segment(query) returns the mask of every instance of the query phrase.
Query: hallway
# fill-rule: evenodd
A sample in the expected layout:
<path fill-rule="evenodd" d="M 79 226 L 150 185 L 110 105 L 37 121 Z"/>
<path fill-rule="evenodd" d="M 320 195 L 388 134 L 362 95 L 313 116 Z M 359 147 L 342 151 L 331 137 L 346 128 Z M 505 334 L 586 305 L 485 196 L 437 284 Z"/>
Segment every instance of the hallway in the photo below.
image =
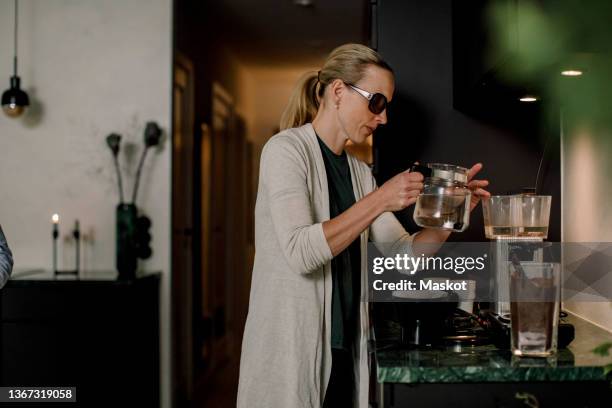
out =
<path fill-rule="evenodd" d="M 174 400 L 177 406 L 193 406 L 230 407 L 235 405 L 241 343 L 247 313 L 254 255 L 254 212 L 259 172 L 259 159 L 263 145 L 278 131 L 280 118 L 296 83 L 303 74 L 320 69 L 327 53 L 338 44 L 345 42 L 368 43 L 369 2 L 345 0 L 329 3 L 306 4 L 268 0 L 255 6 L 241 0 L 225 0 L 215 3 L 177 0 L 175 4 L 174 110 L 173 195 L 173 286 Z M 340 9 L 346 18 L 339 23 L 335 17 Z M 366 157 L 371 150 L 371 141 L 362 148 Z M 315 32 L 309 29 L 315 25 L 320 28 Z"/>

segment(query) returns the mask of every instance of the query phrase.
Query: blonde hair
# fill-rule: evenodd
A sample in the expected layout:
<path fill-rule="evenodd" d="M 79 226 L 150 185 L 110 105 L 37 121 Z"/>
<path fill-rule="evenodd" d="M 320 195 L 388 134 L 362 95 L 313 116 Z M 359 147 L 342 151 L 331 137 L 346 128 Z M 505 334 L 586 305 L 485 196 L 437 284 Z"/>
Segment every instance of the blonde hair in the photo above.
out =
<path fill-rule="evenodd" d="M 334 80 L 339 79 L 348 83 L 356 83 L 361 80 L 368 65 L 375 65 L 392 72 L 391 68 L 376 51 L 364 45 L 349 43 L 335 48 L 328 56 L 321 70 L 308 72 L 299 79 L 293 91 L 288 104 L 281 117 L 280 124 L 280 130 L 301 126 L 313 120 L 319 108 L 326 86 Z"/>

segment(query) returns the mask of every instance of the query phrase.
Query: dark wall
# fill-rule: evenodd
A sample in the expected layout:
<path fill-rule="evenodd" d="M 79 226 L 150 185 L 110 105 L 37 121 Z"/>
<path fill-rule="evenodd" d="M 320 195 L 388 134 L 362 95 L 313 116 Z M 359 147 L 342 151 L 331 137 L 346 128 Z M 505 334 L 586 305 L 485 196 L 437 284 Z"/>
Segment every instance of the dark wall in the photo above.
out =
<path fill-rule="evenodd" d="M 234 65 L 228 60 L 225 41 L 227 26 L 231 26 L 226 17 L 221 17 L 221 12 L 214 2 L 191 0 L 176 0 L 175 5 L 175 49 L 193 62 L 196 80 L 195 85 L 195 120 L 196 126 L 204 122 L 209 123 L 211 119 L 211 112 L 212 81 L 217 81 L 232 95 L 237 95 L 236 72 L 232 70 Z"/>
<path fill-rule="evenodd" d="M 502 126 L 472 118 L 453 108 L 453 59 L 452 0 L 379 0 L 377 18 L 378 50 L 394 69 L 396 78 L 396 90 L 388 113 L 389 123 L 377 131 L 374 142 L 375 175 L 379 184 L 409 167 L 414 161 L 450 163 L 469 167 L 480 161 L 485 167 L 478 176 L 489 180 L 491 194 L 503 194 L 520 191 L 524 187 L 533 187 L 542 154 L 546 144 L 546 159 L 543 164 L 538 193 L 553 195 L 549 241 L 560 240 L 560 191 L 558 133 L 555 118 L 545 118 L 543 114 L 535 115 L 541 120 L 533 121 L 533 112 L 523 116 L 516 112 L 515 126 Z M 452 234 L 451 240 L 480 241 L 485 239 L 480 205 L 473 213 L 469 229 L 461 234 Z M 419 230 L 412 220 L 412 207 L 396 215 L 409 231 Z"/>

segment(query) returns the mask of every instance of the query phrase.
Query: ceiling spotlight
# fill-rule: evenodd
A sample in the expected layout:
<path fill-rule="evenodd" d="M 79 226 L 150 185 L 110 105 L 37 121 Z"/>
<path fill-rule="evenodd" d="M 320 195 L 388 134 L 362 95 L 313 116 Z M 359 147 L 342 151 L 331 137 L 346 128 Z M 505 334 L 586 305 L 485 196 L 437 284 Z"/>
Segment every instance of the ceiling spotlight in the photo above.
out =
<path fill-rule="evenodd" d="M 524 96 L 519 99 L 521 102 L 525 102 L 529 103 L 531 102 L 535 102 L 539 99 L 535 96 L 528 95 Z"/>
<path fill-rule="evenodd" d="M 579 70 L 565 70 L 561 72 L 561 75 L 566 76 L 574 77 L 577 76 L 581 76 L 583 73 L 583 71 Z"/>
<path fill-rule="evenodd" d="M 293 2 L 296 6 L 305 7 L 312 7 L 313 5 L 313 1 L 311 0 L 294 0 Z"/>

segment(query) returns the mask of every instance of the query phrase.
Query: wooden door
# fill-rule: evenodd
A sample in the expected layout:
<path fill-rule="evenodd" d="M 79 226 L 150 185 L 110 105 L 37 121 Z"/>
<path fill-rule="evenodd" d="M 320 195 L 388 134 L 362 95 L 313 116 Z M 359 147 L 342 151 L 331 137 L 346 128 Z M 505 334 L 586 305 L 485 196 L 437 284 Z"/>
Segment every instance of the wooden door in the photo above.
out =
<path fill-rule="evenodd" d="M 212 107 L 212 172 L 211 177 L 212 197 L 211 208 L 210 273 L 208 279 L 210 290 L 208 298 L 204 299 L 205 305 L 212 317 L 212 358 L 217 362 L 229 357 L 230 345 L 228 326 L 230 298 L 229 293 L 230 287 L 229 283 L 228 258 L 231 254 L 232 249 L 228 245 L 231 232 L 228 227 L 230 198 L 229 190 L 232 182 L 229 171 L 232 165 L 231 150 L 231 142 L 233 128 L 234 114 L 233 98 L 219 83 L 213 83 Z"/>
<path fill-rule="evenodd" d="M 200 357 L 198 363 L 201 370 L 205 372 L 209 370 L 212 364 L 214 343 L 213 338 L 214 304 L 212 300 L 214 295 L 213 279 L 211 271 L 212 263 L 211 251 L 213 238 L 212 229 L 212 217 L 213 190 L 212 185 L 213 175 L 213 155 L 212 128 L 204 122 L 201 127 L 200 162 L 200 177 L 201 181 L 200 192 L 200 218 L 201 222 L 200 233 L 200 285 L 199 308 L 200 318 L 198 323 L 200 327 L 197 339 Z"/>
<path fill-rule="evenodd" d="M 173 101 L 172 170 L 172 288 L 173 350 L 172 354 L 173 372 L 173 397 L 176 405 L 181 406 L 192 398 L 194 380 L 193 357 L 192 287 L 194 268 L 193 232 L 194 228 L 194 120 L 194 72 L 192 63 L 184 56 L 176 55 L 174 66 Z"/>
<path fill-rule="evenodd" d="M 228 306 L 227 321 L 231 352 L 235 355 L 239 355 L 242 335 L 248 302 L 248 290 L 250 286 L 250 274 L 247 274 L 247 267 L 246 263 L 248 251 L 247 232 L 247 187 L 249 183 L 247 175 L 247 154 L 246 125 L 244 119 L 236 114 L 229 142 L 230 166 L 227 166 L 228 188 L 227 225 L 228 231 L 232 231 L 227 238 L 227 248 L 232 252 L 227 255 L 227 277 L 229 302 Z"/>

